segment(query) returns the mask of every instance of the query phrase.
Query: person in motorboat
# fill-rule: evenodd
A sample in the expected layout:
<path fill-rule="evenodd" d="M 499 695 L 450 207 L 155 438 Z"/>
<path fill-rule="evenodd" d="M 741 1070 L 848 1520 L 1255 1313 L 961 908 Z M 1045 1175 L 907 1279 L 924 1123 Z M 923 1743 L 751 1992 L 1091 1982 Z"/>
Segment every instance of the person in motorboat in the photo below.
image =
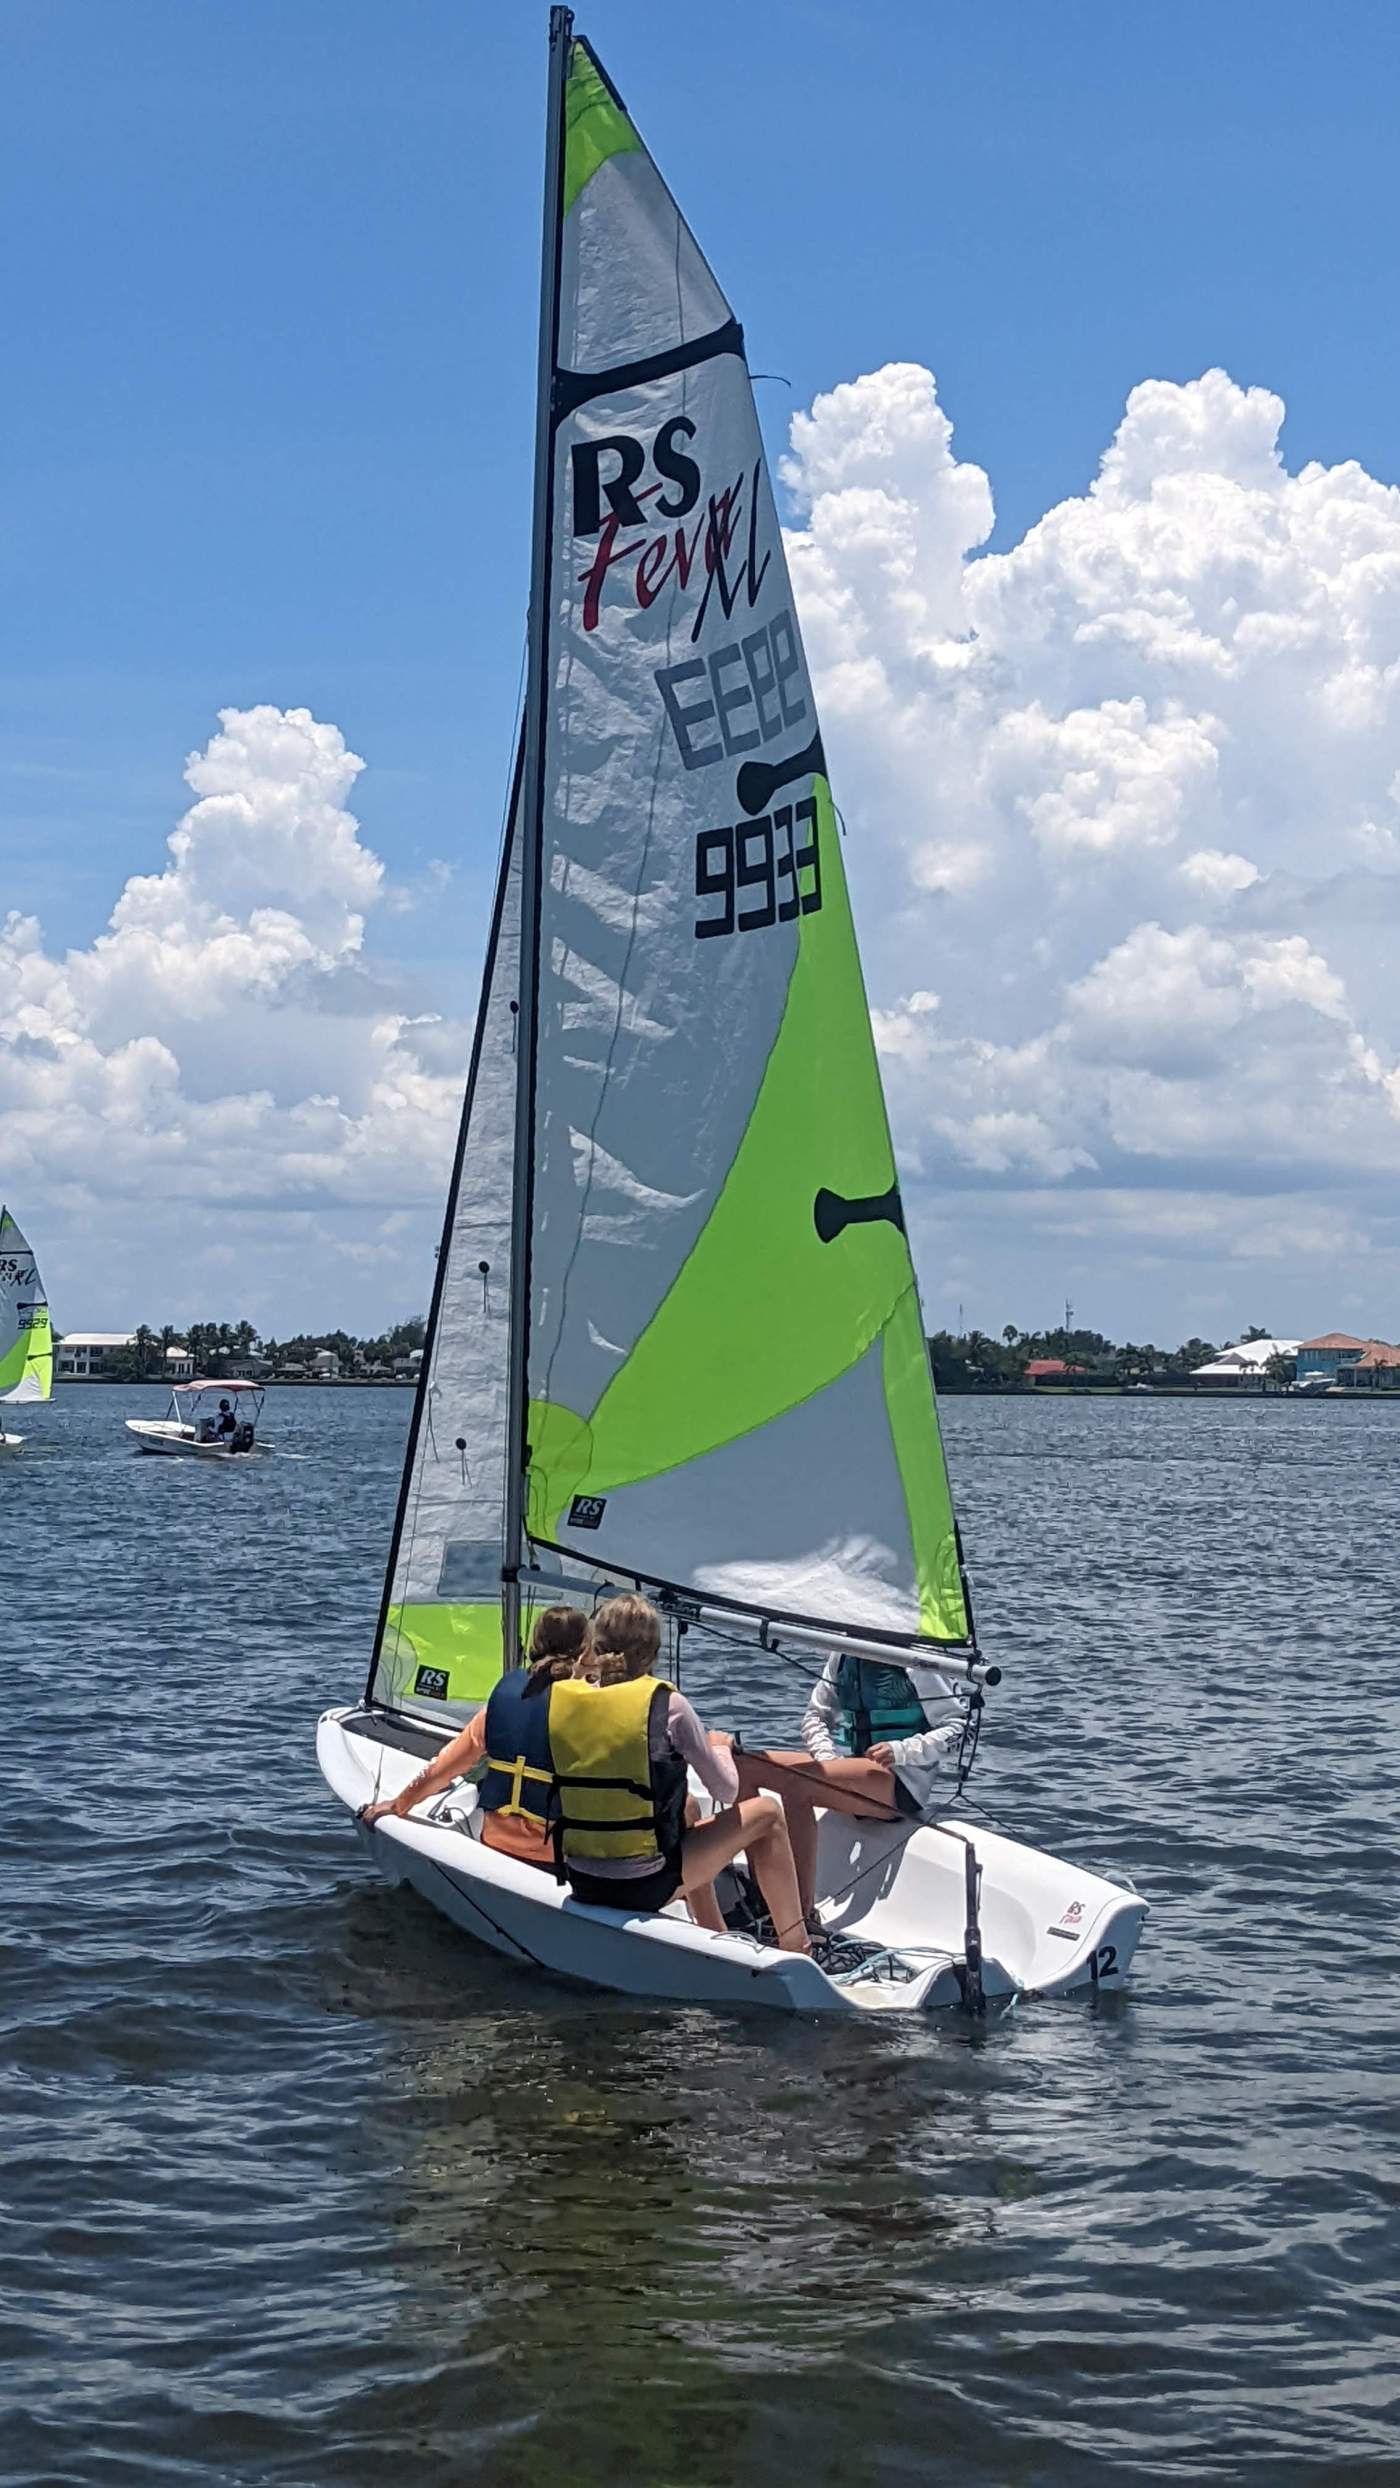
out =
<path fill-rule="evenodd" d="M 485 1760 L 486 1769 L 478 1785 L 483 1844 L 546 1870 L 554 1867 L 552 1826 L 557 1810 L 547 1724 L 549 1691 L 556 1682 L 587 1671 L 592 1662 L 590 1620 L 574 1607 L 556 1606 L 542 1612 L 533 1627 L 528 1664 L 505 1672 L 483 1708 L 394 1799 L 365 1806 L 359 1818 L 368 1826 L 391 1813 L 401 1818 Z"/>
<path fill-rule="evenodd" d="M 713 1885 L 718 1872 L 744 1850 L 768 1909 L 779 1948 L 806 1953 L 809 1947 L 782 1806 L 771 1793 L 741 1794 L 730 1739 L 720 1731 L 706 1732 L 689 1702 L 655 1671 L 661 1650 L 661 1617 L 646 1598 L 628 1593 L 602 1603 L 592 1620 L 596 1683 L 556 1682 L 549 1695 L 548 1742 L 561 1807 L 554 1838 L 574 1896 L 592 1906 L 655 1913 L 681 1892 L 697 1924 L 717 1934 L 726 1930 Z M 687 1825 L 688 1766 L 721 1809 L 707 1820 Z"/>
<path fill-rule="evenodd" d="M 815 1884 L 818 1844 L 817 1808 L 865 1820 L 917 1823 L 932 1818 L 948 1795 L 946 1764 L 963 1739 L 963 1720 L 931 1726 L 922 1700 L 905 1667 L 846 1652 L 830 1657 L 813 1687 L 802 1723 L 803 1751 L 752 1751 L 735 1747 L 734 1758 L 742 1797 L 769 1790 L 781 1796 L 797 1876 L 802 1909 L 809 1931 L 817 1931 Z"/>
<path fill-rule="evenodd" d="M 219 1439 L 224 1442 L 237 1431 L 237 1419 L 228 1399 L 225 1397 L 220 1399 L 216 1430 Z"/>

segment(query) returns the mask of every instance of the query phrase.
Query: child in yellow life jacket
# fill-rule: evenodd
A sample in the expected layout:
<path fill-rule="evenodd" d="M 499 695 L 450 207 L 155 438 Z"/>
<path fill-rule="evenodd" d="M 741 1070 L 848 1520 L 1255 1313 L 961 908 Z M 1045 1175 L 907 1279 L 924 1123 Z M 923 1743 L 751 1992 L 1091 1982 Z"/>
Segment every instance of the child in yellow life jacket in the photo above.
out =
<path fill-rule="evenodd" d="M 743 1849 L 775 1923 L 775 1940 L 784 1950 L 809 1951 L 788 1837 L 778 1800 L 758 1793 L 742 1800 L 728 1736 L 704 1730 L 689 1702 L 655 1672 L 661 1645 L 660 1617 L 647 1600 L 631 1593 L 603 1603 L 592 1620 L 596 1686 L 558 1681 L 549 1695 L 549 1744 L 561 1801 L 559 1837 L 563 1861 L 575 1897 L 595 1906 L 648 1913 L 660 1910 L 680 1891 L 698 1925 L 724 1933 L 713 1878 Z M 686 1767 L 691 1768 L 722 1811 L 686 1828 Z"/>
<path fill-rule="evenodd" d="M 548 1694 L 553 1684 L 587 1670 L 591 1662 L 590 1621 L 577 1609 L 560 1606 L 542 1612 L 532 1631 L 529 1666 L 507 1671 L 482 1710 L 395 1799 L 363 1808 L 361 1819 L 370 1825 L 389 1812 L 401 1817 L 485 1760 L 488 1767 L 479 1785 L 483 1845 L 540 1867 L 553 1868 L 552 1823 L 556 1810 L 548 1743 Z"/>

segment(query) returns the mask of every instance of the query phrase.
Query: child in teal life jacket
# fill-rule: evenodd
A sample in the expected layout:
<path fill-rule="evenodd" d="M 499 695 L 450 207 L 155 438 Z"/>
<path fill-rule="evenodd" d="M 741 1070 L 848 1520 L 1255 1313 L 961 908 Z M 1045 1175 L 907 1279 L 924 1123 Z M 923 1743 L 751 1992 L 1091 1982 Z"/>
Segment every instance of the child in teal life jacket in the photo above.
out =
<path fill-rule="evenodd" d="M 780 1795 L 786 1815 L 804 1915 L 814 1924 L 818 1829 L 815 1812 L 820 1808 L 867 1820 L 916 1822 L 930 1817 L 950 1792 L 949 1761 L 960 1745 L 964 1723 L 960 1715 L 945 1724 L 931 1725 L 923 1700 L 904 1666 L 847 1652 L 831 1656 L 813 1687 L 802 1724 L 803 1752 L 735 1752 L 742 1796 L 764 1789 Z M 956 1700 L 953 1686 L 940 1676 L 935 1690 L 951 1704 Z"/>

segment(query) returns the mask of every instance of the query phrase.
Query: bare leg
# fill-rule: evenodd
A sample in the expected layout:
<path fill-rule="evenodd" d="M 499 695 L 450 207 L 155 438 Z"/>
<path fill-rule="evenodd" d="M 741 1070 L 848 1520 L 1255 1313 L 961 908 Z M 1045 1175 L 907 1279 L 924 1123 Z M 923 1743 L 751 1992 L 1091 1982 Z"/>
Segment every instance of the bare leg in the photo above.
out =
<path fill-rule="evenodd" d="M 809 1949 L 791 1850 L 781 1806 L 775 1797 L 764 1794 L 744 1798 L 686 1834 L 681 1851 L 682 1888 L 689 1902 L 693 1892 L 707 1893 L 712 1905 L 714 1876 L 742 1849 L 747 1853 L 774 1924 L 776 1944 L 781 1948 L 805 1953 Z M 699 1923 L 709 1924 L 696 1910 Z"/>
<path fill-rule="evenodd" d="M 741 1749 L 734 1757 L 739 1773 L 741 1799 L 766 1789 L 781 1797 L 796 1872 L 804 1921 L 815 1912 L 815 1885 L 819 1832 L 815 1811 L 819 1807 L 862 1819 L 899 1820 L 893 1772 L 862 1757 L 843 1757 L 820 1763 L 803 1752 L 756 1753 Z"/>
<path fill-rule="evenodd" d="M 722 1934 L 727 1931 L 713 1883 L 682 1892 L 693 1922 L 708 1931 Z M 688 1830 L 693 1830 L 705 1819 L 695 1795 L 689 1794 L 685 1804 L 685 1823 Z"/>

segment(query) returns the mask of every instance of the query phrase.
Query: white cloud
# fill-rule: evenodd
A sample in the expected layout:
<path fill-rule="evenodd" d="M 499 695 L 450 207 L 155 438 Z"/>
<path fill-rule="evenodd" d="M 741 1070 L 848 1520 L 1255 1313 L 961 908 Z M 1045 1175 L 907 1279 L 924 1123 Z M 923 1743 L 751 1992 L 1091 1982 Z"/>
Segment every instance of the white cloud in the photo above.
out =
<path fill-rule="evenodd" d="M 1400 1012 L 1391 954 L 1400 898 L 1400 493 L 1351 464 L 1288 469 L 1279 399 L 1218 373 L 1135 388 L 1091 489 L 1052 508 L 1011 550 L 988 556 L 993 493 L 982 469 L 959 458 L 931 373 L 906 362 L 841 385 L 795 418 L 784 474 L 795 503 L 789 550 L 840 803 L 882 1053 L 930 1307 L 984 1322 L 1046 1317 L 1070 1291 L 1084 1316 L 1137 1335 L 1258 1320 L 1300 1334 L 1339 1319 L 1400 1332 Z M 459 1104 L 466 1030 L 404 1009 L 374 938 L 411 893 L 391 888 L 348 808 L 361 762 L 306 709 L 231 711 L 187 770 L 193 798 L 160 868 L 131 879 L 92 945 L 57 956 L 31 918 L 0 927 L 0 1158 L 6 1192 L 90 1233 L 90 1291 L 69 1320 L 230 1309 L 230 1286 L 255 1319 L 418 1302 Z M 161 1253 L 205 1299 L 133 1306 L 130 1290 Z M 329 1266 L 352 1292 L 326 1302 Z"/>
<path fill-rule="evenodd" d="M 1366 1258 L 1374 1324 L 1399 1332 L 1400 1016 L 1388 952 L 1400 909 L 1400 493 L 1352 464 L 1290 472 L 1280 451 L 1281 400 L 1214 371 L 1187 385 L 1152 380 L 1134 390 L 1092 489 L 1053 508 L 1009 553 L 979 555 L 992 519 L 986 476 L 958 462 L 930 374 L 898 364 L 837 389 L 794 422 L 787 472 L 798 510 L 789 545 L 857 890 L 883 1059 L 932 1296 L 975 1230 L 974 1266 L 997 1291 L 984 1316 L 1043 1314 L 1072 1282 L 1124 1323 L 1149 1268 L 1157 1299 L 1213 1241 L 1220 1266 L 1273 1254 L 1304 1328 L 1328 1319 L 1339 1236 Z M 933 974 L 942 1003 L 935 1026 L 897 999 Z M 1079 1265 L 1045 1271 L 1047 1232 Z M 1001 1186 L 1007 1222 L 999 1234 L 988 1195 Z"/>
<path fill-rule="evenodd" d="M 230 1279 L 214 1257 L 242 1241 L 239 1304 L 270 1320 L 278 1312 L 273 1274 L 295 1284 L 309 1319 L 317 1288 L 306 1286 L 307 1244 L 363 1258 L 395 1203 L 436 1204 L 459 1112 L 464 1030 L 404 1012 L 366 967 L 365 923 L 385 897 L 383 865 L 362 842 L 346 800 L 363 765 L 335 729 L 300 709 L 224 710 L 217 735 L 185 767 L 196 799 L 169 838 L 165 869 L 129 879 L 104 930 L 88 949 L 51 957 L 35 921 L 12 915 L 0 925 L 0 1162 L 13 1203 L 56 1198 L 64 1221 L 96 1240 L 84 1276 L 95 1295 L 60 1318 L 137 1315 L 157 1309 L 131 1292 L 154 1288 L 182 1319 L 198 1312 L 185 1271 L 209 1262 L 211 1297 L 226 1303 Z M 424 1294 L 423 1252 L 408 1254 L 400 1279 L 408 1302 Z M 320 1224 L 329 1209 L 348 1213 L 334 1234 Z"/>

